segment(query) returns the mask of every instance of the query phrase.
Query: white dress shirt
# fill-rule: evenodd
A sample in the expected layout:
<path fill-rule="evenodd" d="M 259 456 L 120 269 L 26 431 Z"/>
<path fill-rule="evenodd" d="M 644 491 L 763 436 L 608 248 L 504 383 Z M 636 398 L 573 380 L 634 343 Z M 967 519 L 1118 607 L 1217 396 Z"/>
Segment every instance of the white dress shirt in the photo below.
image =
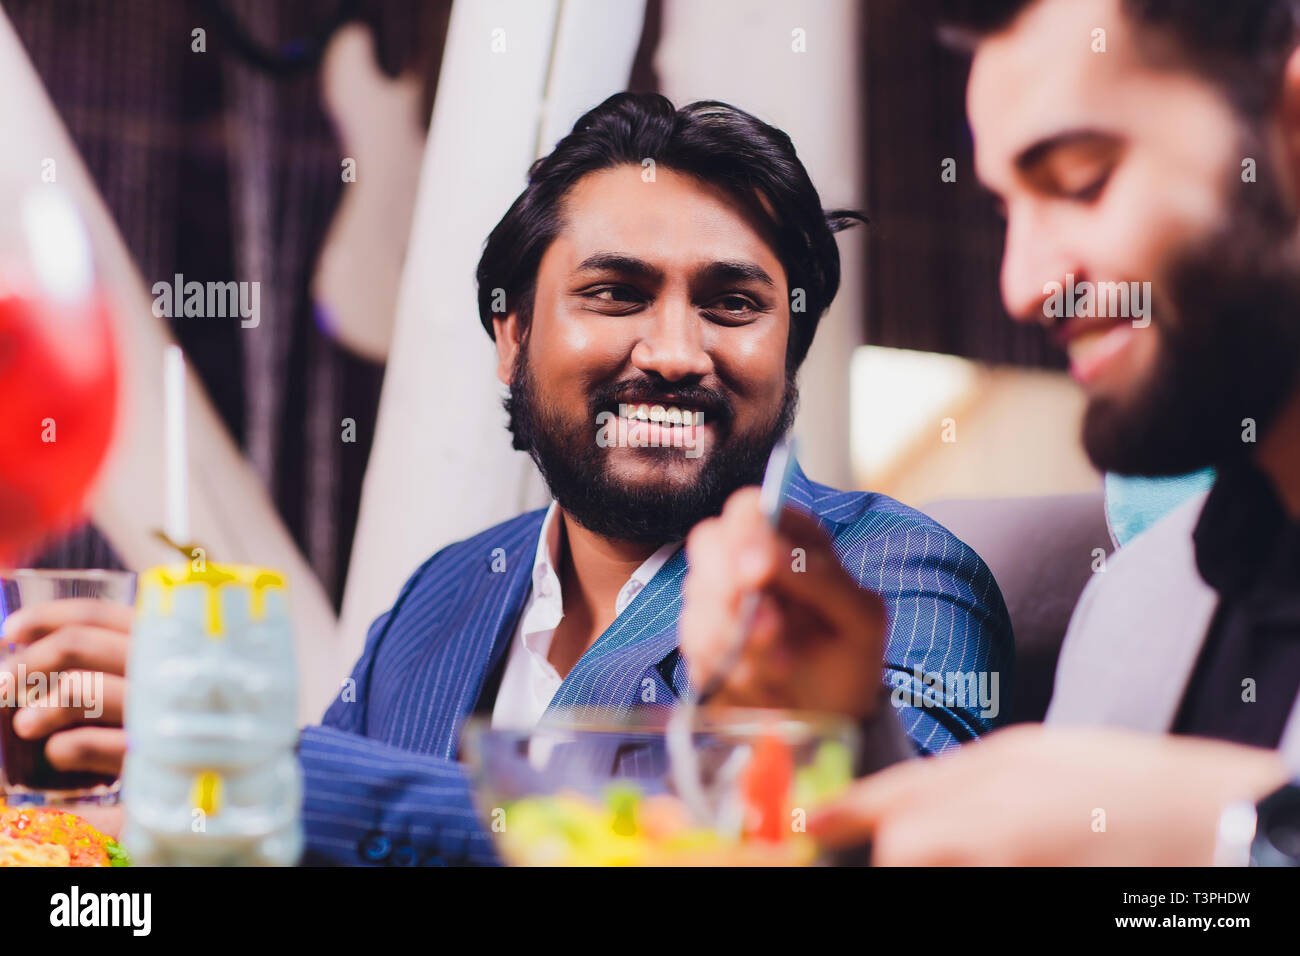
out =
<path fill-rule="evenodd" d="M 547 658 L 555 630 L 563 616 L 563 601 L 559 576 L 561 523 L 558 506 L 553 502 L 548 509 L 542 524 L 533 569 L 531 589 L 508 653 L 508 657 L 493 710 L 491 724 L 493 728 L 531 729 L 537 725 L 562 683 L 562 678 Z M 614 615 L 619 616 L 667 561 L 682 547 L 682 541 L 668 542 L 643 562 L 618 592 Z"/>

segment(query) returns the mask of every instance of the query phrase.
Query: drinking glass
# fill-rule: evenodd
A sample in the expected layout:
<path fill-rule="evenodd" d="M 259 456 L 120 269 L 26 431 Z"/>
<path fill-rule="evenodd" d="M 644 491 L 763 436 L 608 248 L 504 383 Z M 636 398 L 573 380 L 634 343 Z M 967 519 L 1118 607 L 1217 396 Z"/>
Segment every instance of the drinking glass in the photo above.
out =
<path fill-rule="evenodd" d="M 78 694 L 62 702 L 65 706 L 80 706 L 89 711 L 102 706 L 102 700 L 93 699 L 102 689 L 101 682 L 81 683 L 76 691 L 46 674 L 18 673 L 8 692 L 0 694 L 0 790 L 6 803 L 49 805 L 84 803 L 112 804 L 117 802 L 118 778 L 84 771 L 60 771 L 51 765 L 45 754 L 46 739 L 24 739 L 15 734 L 12 721 L 28 692 L 39 691 L 60 695 Z M 47 570 L 21 569 L 0 571 L 0 624 L 20 608 L 69 599 L 96 599 L 131 606 L 135 598 L 136 576 L 133 572 L 102 570 Z M 0 665 L 20 650 L 10 642 L 0 644 Z"/>

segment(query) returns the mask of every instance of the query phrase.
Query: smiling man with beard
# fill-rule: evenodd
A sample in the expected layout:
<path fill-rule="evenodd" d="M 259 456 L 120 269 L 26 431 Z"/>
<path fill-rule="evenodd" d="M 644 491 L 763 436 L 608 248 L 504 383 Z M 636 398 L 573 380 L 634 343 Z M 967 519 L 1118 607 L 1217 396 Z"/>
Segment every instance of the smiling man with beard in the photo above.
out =
<path fill-rule="evenodd" d="M 682 540 L 697 522 L 719 513 L 731 492 L 761 480 L 768 455 L 794 419 L 797 370 L 840 280 L 834 232 L 859 216 L 825 211 L 787 135 L 724 103 L 699 103 L 677 110 L 660 95 L 618 94 L 582 117 L 551 154 L 533 165 L 527 187 L 487 239 L 478 270 L 480 318 L 495 341 L 514 445 L 534 457 L 555 502 L 439 551 L 408 580 L 395 606 L 374 625 L 350 683 L 319 726 L 303 731 L 304 817 L 312 857 L 346 863 L 488 862 L 495 854 L 472 804 L 459 754 L 458 728 L 475 711 L 499 727 L 528 728 L 571 707 L 593 705 L 614 716 L 649 707 L 666 712 L 700 680 L 697 668 L 678 651 L 676 628 L 686 564 Z M 838 712 L 862 723 L 865 764 L 954 747 L 996 726 L 1008 702 L 951 701 L 915 675 L 972 673 L 1010 687 L 1011 630 L 998 588 L 980 559 L 936 522 L 881 495 L 834 491 L 796 473 L 781 531 L 791 553 L 782 581 L 791 597 L 830 590 L 842 596 L 859 624 L 848 632 L 811 616 L 794 634 L 774 635 L 759 617 L 755 635 L 782 654 L 783 668 L 733 680 L 723 701 Z M 890 707 L 889 686 L 917 683 L 914 706 Z M 825 542 L 836 558 L 804 566 L 797 549 Z"/>
<path fill-rule="evenodd" d="M 1300 247 L 1300 6 L 1290 0 L 1201 3 L 1167 0 L 945 0 L 951 20 L 970 39 L 974 54 L 966 97 L 979 177 L 1003 209 L 1007 225 L 1001 280 L 1004 302 L 1014 319 L 1047 324 L 1070 355 L 1072 373 L 1088 395 L 1082 442 L 1099 469 L 1159 477 L 1215 466 L 1214 487 L 1176 509 L 1116 553 L 1083 592 L 1064 641 L 1046 728 L 1015 728 L 993 734 L 948 760 L 895 766 L 868 780 L 811 826 L 827 843 L 873 840 L 874 859 L 884 863 L 1153 864 L 1300 864 Z M 1149 323 L 1093 315 L 1052 322 L 1043 308 L 1050 289 L 1068 276 L 1094 282 L 1151 281 L 1155 299 Z"/>

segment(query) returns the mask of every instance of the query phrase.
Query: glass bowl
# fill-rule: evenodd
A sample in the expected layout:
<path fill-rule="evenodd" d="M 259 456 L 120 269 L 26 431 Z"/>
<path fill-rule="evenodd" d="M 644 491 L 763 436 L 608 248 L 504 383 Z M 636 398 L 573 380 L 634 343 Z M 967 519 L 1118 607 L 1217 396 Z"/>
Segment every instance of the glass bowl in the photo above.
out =
<path fill-rule="evenodd" d="M 473 718 L 465 724 L 463 750 L 474 781 L 478 808 L 503 860 L 510 865 L 665 866 L 809 865 L 818 861 L 818 850 L 803 826 L 810 811 L 848 786 L 859 737 L 852 723 L 832 716 L 785 711 L 727 708 L 701 710 L 692 737 L 699 761 L 706 803 L 692 812 L 673 790 L 665 740 L 666 712 L 618 716 L 587 708 L 552 716 L 532 730 L 494 729 L 486 718 Z"/>

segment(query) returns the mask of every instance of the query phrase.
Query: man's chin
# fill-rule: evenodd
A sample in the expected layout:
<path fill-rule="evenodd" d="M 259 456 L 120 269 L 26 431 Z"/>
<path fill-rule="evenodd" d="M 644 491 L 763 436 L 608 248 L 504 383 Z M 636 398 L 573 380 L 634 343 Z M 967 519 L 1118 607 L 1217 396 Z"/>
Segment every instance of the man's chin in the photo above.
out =
<path fill-rule="evenodd" d="M 606 461 L 605 476 L 610 484 L 641 493 L 677 491 L 694 487 L 704 469 L 707 456 L 678 449 L 619 449 Z"/>
<path fill-rule="evenodd" d="M 1105 395 L 1091 397 L 1085 412 L 1082 429 L 1082 443 L 1091 462 L 1099 471 L 1146 477 L 1176 476 L 1200 470 L 1222 456 L 1223 450 L 1212 447 L 1205 432 L 1195 426 L 1175 408 L 1162 413 L 1157 405 L 1128 402 Z"/>
<path fill-rule="evenodd" d="M 567 481 L 559 486 L 552 484 L 552 491 L 561 507 L 576 521 L 589 530 L 609 538 L 658 544 L 683 538 L 698 521 L 718 513 L 728 493 L 735 489 L 719 486 L 717 475 L 703 465 L 703 459 L 685 459 L 679 451 L 671 453 L 664 449 L 621 450 L 618 459 L 605 461 L 599 473 L 585 480 Z"/>

